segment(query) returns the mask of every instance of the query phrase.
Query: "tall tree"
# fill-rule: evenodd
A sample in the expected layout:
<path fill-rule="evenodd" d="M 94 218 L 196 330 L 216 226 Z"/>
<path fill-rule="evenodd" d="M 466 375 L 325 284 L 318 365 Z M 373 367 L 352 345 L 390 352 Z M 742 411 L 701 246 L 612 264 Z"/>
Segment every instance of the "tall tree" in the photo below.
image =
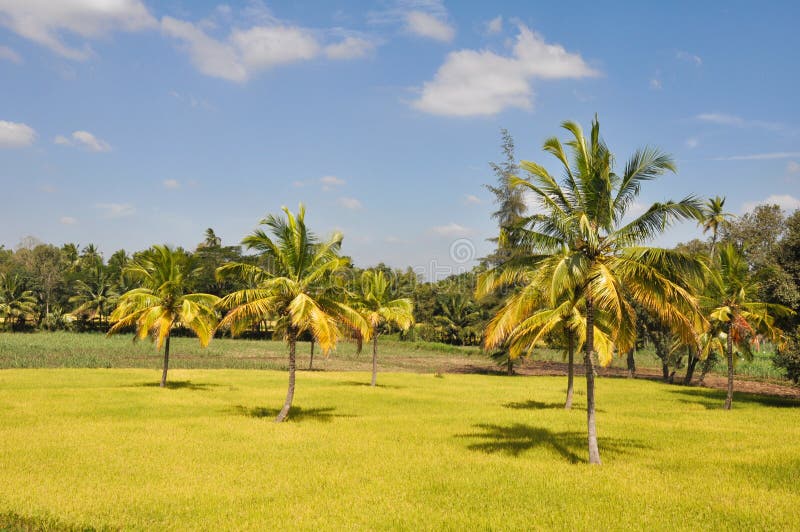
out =
<path fill-rule="evenodd" d="M 223 265 L 218 271 L 220 278 L 234 276 L 247 281 L 252 287 L 234 292 L 222 298 L 218 306 L 229 311 L 221 321 L 219 326 L 230 327 L 232 334 L 236 334 L 255 324 L 274 319 L 276 330 L 283 334 L 289 347 L 288 359 L 289 381 L 285 402 L 275 421 L 282 422 L 287 418 L 292 405 L 295 388 L 296 360 L 296 344 L 300 334 L 309 330 L 325 354 L 329 352 L 343 335 L 342 327 L 358 331 L 365 339 L 369 340 L 371 330 L 361 315 L 346 303 L 340 287 L 332 279 L 332 275 L 347 267 L 350 261 L 339 255 L 342 239 L 341 233 L 336 233 L 326 241 L 320 241 L 305 225 L 305 209 L 301 204 L 296 216 L 284 207 L 285 217 L 270 215 L 260 222 L 267 230 L 257 229 L 242 242 L 247 248 L 261 253 L 263 266 L 240 262 Z"/>
<path fill-rule="evenodd" d="M 3 319 L 4 328 L 8 330 L 12 330 L 14 323 L 32 317 L 35 312 L 36 304 L 36 299 L 32 291 L 25 289 L 22 279 L 18 275 L 14 274 L 0 273 L 0 315 Z"/>
<path fill-rule="evenodd" d="M 42 303 L 40 319 L 45 318 L 50 312 L 51 305 L 54 301 L 56 290 L 64 283 L 64 275 L 69 267 L 60 249 L 54 246 L 45 244 L 39 244 L 31 249 L 24 247 L 18 250 L 16 256 L 24 265 L 26 269 L 30 274 L 33 282 L 31 288 L 38 296 Z"/>
<path fill-rule="evenodd" d="M 675 169 L 671 158 L 654 148 L 638 149 L 627 163 L 620 176 L 614 172 L 612 154 L 600 137 L 600 123 L 595 119 L 588 139 L 576 122 L 563 122 L 562 127 L 570 133 L 569 156 L 560 140 L 554 137 L 545 141 L 544 150 L 556 157 L 563 167 L 563 177 L 559 183 L 543 166 L 525 160 L 520 165 L 531 174 L 531 180 L 512 179 L 510 184 L 527 190 L 537 203 L 538 212 L 527 219 L 520 241 L 527 255 L 537 260 L 537 276 L 550 285 L 550 307 L 553 311 L 572 292 L 585 324 L 584 360 L 587 394 L 587 422 L 589 463 L 601 464 L 597 438 L 595 412 L 595 361 L 598 337 L 595 328 L 597 322 L 606 323 L 611 334 L 609 339 L 621 353 L 633 347 L 636 330 L 636 313 L 627 298 L 635 300 L 686 338 L 694 338 L 695 326 L 687 316 L 696 305 L 696 299 L 674 279 L 701 274 L 701 265 L 687 256 L 673 251 L 642 246 L 675 220 L 698 219 L 700 203 L 691 196 L 677 202 L 655 203 L 636 219 L 625 221 L 630 207 L 639 194 L 643 183 Z"/>
<path fill-rule="evenodd" d="M 717 196 L 705 201 L 701 209 L 701 215 L 700 222 L 703 228 L 703 234 L 711 230 L 711 245 L 712 251 L 716 246 L 720 231 L 730 227 L 730 220 L 735 217 L 732 213 L 725 212 L 724 207 L 726 198 Z"/>
<path fill-rule="evenodd" d="M 407 330 L 413 323 L 413 302 L 407 298 L 396 298 L 383 271 L 369 270 L 362 273 L 360 281 L 360 289 L 357 300 L 357 307 L 364 317 L 371 330 L 371 334 L 373 345 L 372 372 L 371 386 L 375 386 L 377 378 L 377 362 L 379 327 L 384 324 L 394 324 L 402 330 Z"/>
<path fill-rule="evenodd" d="M 520 172 L 515 157 L 515 146 L 513 138 L 507 129 L 501 129 L 501 145 L 505 160 L 500 163 L 489 162 L 490 167 L 495 175 L 497 183 L 484 185 L 495 196 L 494 201 L 496 209 L 491 216 L 498 224 L 502 238 L 490 239 L 499 246 L 489 260 L 494 263 L 501 263 L 509 259 L 514 253 L 516 241 L 511 230 L 524 216 L 527 210 L 523 189 L 511 187 L 511 180 Z"/>
<path fill-rule="evenodd" d="M 85 279 L 79 279 L 74 284 L 75 295 L 69 298 L 70 303 L 77 305 L 73 313 L 97 318 L 101 324 L 108 316 L 119 298 L 119 293 L 115 290 L 114 281 L 109 273 L 105 271 L 101 264 L 96 264 L 88 273 Z"/>
<path fill-rule="evenodd" d="M 203 347 L 207 346 L 213 336 L 217 318 L 214 306 L 218 300 L 217 296 L 201 293 L 189 293 L 188 288 L 192 282 L 192 276 L 195 270 L 191 259 L 185 252 L 172 249 L 165 245 L 156 245 L 136 258 L 125 270 L 125 275 L 135 280 L 141 286 L 127 292 L 120 297 L 118 305 L 110 317 L 113 324 L 108 333 L 114 334 L 128 327 L 134 327 L 139 340 L 152 335 L 159 350 L 164 346 L 164 360 L 160 387 L 166 386 L 170 349 L 170 335 L 173 328 L 183 326 L 194 332 Z"/>
<path fill-rule="evenodd" d="M 715 257 L 703 302 L 708 312 L 712 328 L 707 335 L 706 351 L 717 349 L 725 354 L 727 365 L 727 394 L 723 409 L 730 410 L 732 406 L 734 389 L 734 350 L 747 354 L 750 350 L 750 346 L 758 341 L 758 336 L 762 335 L 774 341 L 780 337 L 781 331 L 774 325 L 775 317 L 792 315 L 791 310 L 781 305 L 758 301 L 759 284 L 752 274 L 745 258 L 733 244 L 727 243 L 720 247 Z"/>

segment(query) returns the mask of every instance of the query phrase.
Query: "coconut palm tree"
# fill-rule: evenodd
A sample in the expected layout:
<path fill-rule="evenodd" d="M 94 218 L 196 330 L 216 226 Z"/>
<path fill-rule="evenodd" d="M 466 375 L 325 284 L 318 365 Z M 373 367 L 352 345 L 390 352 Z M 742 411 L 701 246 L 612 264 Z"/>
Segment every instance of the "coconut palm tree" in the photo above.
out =
<path fill-rule="evenodd" d="M 196 270 L 190 257 L 184 251 L 172 249 L 165 245 L 156 245 L 136 258 L 132 263 L 125 267 L 125 275 L 140 285 L 120 296 L 118 305 L 109 318 L 113 324 L 107 335 L 112 335 L 128 327 L 135 327 L 137 338 L 143 339 L 152 334 L 158 350 L 164 345 L 164 361 L 160 387 L 166 386 L 170 349 L 170 334 L 173 328 L 183 326 L 193 331 L 203 347 L 207 346 L 213 336 L 217 318 L 214 306 L 219 298 L 213 295 L 201 293 L 188 293 Z"/>
<path fill-rule="evenodd" d="M 730 410 L 732 406 L 734 387 L 734 355 L 737 351 L 745 356 L 750 356 L 751 345 L 758 342 L 762 336 L 776 342 L 783 334 L 774 324 L 775 318 L 792 315 L 792 310 L 781 305 L 756 301 L 759 285 L 749 268 L 747 262 L 741 252 L 732 243 L 726 243 L 720 247 L 713 259 L 715 263 L 711 269 L 710 276 L 702 302 L 708 313 L 711 327 L 705 336 L 705 356 L 714 351 L 724 353 L 727 361 L 727 394 L 723 409 Z"/>
<path fill-rule="evenodd" d="M 502 344 L 506 346 L 510 360 L 531 353 L 533 349 L 549 336 L 556 335 L 566 344 L 564 353 L 568 363 L 567 374 L 568 378 L 565 409 L 571 409 L 574 395 L 574 353 L 582 349 L 586 336 L 585 320 L 580 311 L 581 298 L 573 292 L 568 290 L 555 298 L 547 291 L 552 287 L 548 280 L 540 276 L 541 270 L 511 262 L 498 269 L 489 271 L 479 277 L 476 293 L 476 297 L 482 297 L 502 287 L 519 286 L 518 290 L 509 297 L 488 325 L 485 334 L 484 343 L 485 349 L 493 349 Z M 604 366 L 612 361 L 613 345 L 605 328 L 600 324 L 602 316 L 598 315 L 595 321 L 595 342 L 599 360 Z"/>
<path fill-rule="evenodd" d="M 730 219 L 736 216 L 732 214 L 724 211 L 725 197 L 716 196 L 705 201 L 701 209 L 701 213 L 699 220 L 703 228 L 703 234 L 711 230 L 712 236 L 711 248 L 713 253 L 718 237 L 719 231 L 730 226 Z"/>
<path fill-rule="evenodd" d="M 588 140 L 578 124 L 566 121 L 561 126 L 572 135 L 567 144 L 570 154 L 555 136 L 545 141 L 544 150 L 556 157 L 563 167 L 563 177 L 559 183 L 543 166 L 525 160 L 520 164 L 530 175 L 530 180 L 515 178 L 512 185 L 525 188 L 535 205 L 537 213 L 524 220 L 520 243 L 536 266 L 537 276 L 549 285 L 549 312 L 560 313 L 564 305 L 572 305 L 578 309 L 586 331 L 583 347 L 587 395 L 587 422 L 589 463 L 601 464 L 596 432 L 594 380 L 598 344 L 606 340 L 597 333 L 596 323 L 603 323 L 609 330 L 608 339 L 620 353 L 633 347 L 636 333 L 636 316 L 629 299 L 637 301 L 646 309 L 670 325 L 683 337 L 694 338 L 697 324 L 691 322 L 691 310 L 696 307 L 696 299 L 677 280 L 701 274 L 701 264 L 684 253 L 642 246 L 676 220 L 697 219 L 700 213 L 699 202 L 691 196 L 677 202 L 655 203 L 638 217 L 630 219 L 630 208 L 638 196 L 643 183 L 675 169 L 671 158 L 654 148 L 638 149 L 624 167 L 622 174 L 615 173 L 612 153 L 601 139 L 599 123 L 595 117 Z"/>
<path fill-rule="evenodd" d="M 369 270 L 362 273 L 360 281 L 360 289 L 357 300 L 357 307 L 371 329 L 371 336 L 373 344 L 372 371 L 371 386 L 375 386 L 377 377 L 377 363 L 379 326 L 385 323 L 395 325 L 405 331 L 414 323 L 413 312 L 413 302 L 407 298 L 395 298 L 389 282 L 383 272 L 379 270 Z"/>
<path fill-rule="evenodd" d="M 6 329 L 10 329 L 14 321 L 18 321 L 30 317 L 35 313 L 37 300 L 33 292 L 25 289 L 24 284 L 18 275 L 13 275 L 5 273 L 0 273 L 0 315 L 3 319 L 4 325 Z"/>
<path fill-rule="evenodd" d="M 220 323 L 220 327 L 229 327 L 234 335 L 261 321 L 274 320 L 276 331 L 284 335 L 288 345 L 289 384 L 285 401 L 275 421 L 282 422 L 287 418 L 292 405 L 295 388 L 296 358 L 296 343 L 300 334 L 308 330 L 326 355 L 344 335 L 342 328 L 359 331 L 367 340 L 371 332 L 370 327 L 359 313 L 345 302 L 346 296 L 340 284 L 333 281 L 333 276 L 348 266 L 350 260 L 339 255 L 342 239 L 341 233 L 336 233 L 323 242 L 307 229 L 305 222 L 305 209 L 301 204 L 296 216 L 284 207 L 285 218 L 271 215 L 260 221 L 268 230 L 257 229 L 241 242 L 249 249 L 260 252 L 264 266 L 242 263 L 229 263 L 217 269 L 218 277 L 237 276 L 252 286 L 227 295 L 217 305 L 228 312 Z"/>
<path fill-rule="evenodd" d="M 97 264 L 90 270 L 86 279 L 80 279 L 75 282 L 74 289 L 76 294 L 69 298 L 69 302 L 77 305 L 72 314 L 83 314 L 98 318 L 101 324 L 109 314 L 119 298 L 119 294 L 116 290 L 110 274 L 105 271 L 101 265 Z"/>

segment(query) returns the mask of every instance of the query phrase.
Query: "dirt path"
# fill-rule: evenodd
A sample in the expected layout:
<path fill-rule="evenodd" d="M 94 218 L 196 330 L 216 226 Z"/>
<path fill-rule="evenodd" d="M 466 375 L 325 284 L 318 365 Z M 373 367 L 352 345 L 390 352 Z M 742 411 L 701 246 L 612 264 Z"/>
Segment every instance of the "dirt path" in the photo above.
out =
<path fill-rule="evenodd" d="M 735 391 L 740 392 L 796 399 L 800 399 L 800 387 L 777 383 L 762 381 L 735 379 Z M 566 376 L 567 370 L 567 364 L 562 362 L 546 361 L 533 361 L 518 369 L 517 373 L 521 375 L 537 375 Z M 727 385 L 727 378 L 709 373 L 705 378 L 703 387 L 724 390 Z M 628 378 L 628 371 L 622 368 L 598 368 L 598 375 L 603 377 Z M 662 381 L 661 371 L 655 369 L 638 369 L 634 378 L 640 378 L 657 381 Z M 575 375 L 584 375 L 582 364 L 576 364 Z M 697 386 L 697 377 L 692 381 L 692 386 Z M 682 375 L 678 381 L 682 382 Z"/>

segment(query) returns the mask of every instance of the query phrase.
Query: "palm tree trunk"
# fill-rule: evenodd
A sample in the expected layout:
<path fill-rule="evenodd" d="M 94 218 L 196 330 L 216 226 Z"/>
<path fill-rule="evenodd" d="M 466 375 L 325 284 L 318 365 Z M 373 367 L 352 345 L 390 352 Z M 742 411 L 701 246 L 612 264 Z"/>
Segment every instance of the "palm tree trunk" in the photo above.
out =
<path fill-rule="evenodd" d="M 734 374 L 732 341 L 732 322 L 730 322 L 728 326 L 728 330 L 726 352 L 727 363 L 728 367 L 727 378 L 727 394 L 724 406 L 724 410 L 731 410 L 733 398 Z"/>
<path fill-rule="evenodd" d="M 713 354 L 709 353 L 703 364 L 700 377 L 699 376 L 698 383 L 700 386 L 704 386 L 704 380 L 707 374 L 710 370 L 713 364 Z"/>
<path fill-rule="evenodd" d="M 170 336 L 171 335 L 167 334 L 165 342 L 165 347 L 163 369 L 160 385 L 162 388 L 166 386 L 167 375 L 169 362 L 170 340 Z"/>
<path fill-rule="evenodd" d="M 633 378 L 636 372 L 635 357 L 635 347 L 627 352 L 626 365 L 627 363 L 628 377 Z"/>
<path fill-rule="evenodd" d="M 314 351 L 315 345 L 315 341 L 313 335 L 312 336 L 310 344 L 310 357 L 309 368 L 307 369 L 311 370 L 313 369 Z"/>
<path fill-rule="evenodd" d="M 567 333 L 568 339 L 568 373 L 567 392 L 565 405 L 565 409 L 569 410 L 572 406 L 574 389 L 574 354 L 573 335 L 571 331 Z"/>
<path fill-rule="evenodd" d="M 371 386 L 376 386 L 377 372 L 377 353 L 378 351 L 377 346 L 378 338 L 377 331 L 373 330 L 373 346 L 372 369 L 372 375 Z"/>
<path fill-rule="evenodd" d="M 507 357 L 507 375 L 509 376 L 513 376 L 514 372 L 513 365 L 513 361 L 509 353 Z"/>
<path fill-rule="evenodd" d="M 587 392 L 587 424 L 588 440 L 589 464 L 601 464 L 597 438 L 595 418 L 595 385 L 593 361 L 594 349 L 594 333 L 593 329 L 594 315 L 593 303 L 591 298 L 587 298 L 586 305 L 586 337 L 584 358 Z"/>
<path fill-rule="evenodd" d="M 289 354 L 289 383 L 285 402 L 275 421 L 276 422 L 283 422 L 287 417 L 292 406 L 293 399 L 295 388 L 296 358 L 296 332 L 293 327 L 290 327 L 288 332 Z"/>
<path fill-rule="evenodd" d="M 689 358 L 687 366 L 687 370 L 685 375 L 683 384 L 687 386 L 691 384 L 694 372 L 699 361 L 699 353 L 690 352 Z"/>

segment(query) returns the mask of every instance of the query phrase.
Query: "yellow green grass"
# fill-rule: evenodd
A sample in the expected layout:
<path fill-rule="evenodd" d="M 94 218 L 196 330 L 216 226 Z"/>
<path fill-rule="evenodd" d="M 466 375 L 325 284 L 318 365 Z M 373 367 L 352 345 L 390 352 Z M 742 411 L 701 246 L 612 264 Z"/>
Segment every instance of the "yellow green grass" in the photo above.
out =
<path fill-rule="evenodd" d="M 143 369 L 28 369 L 0 371 L 0 526 L 24 526 L 147 529 L 271 529 L 282 528 L 433 529 L 545 528 L 550 529 L 790 529 L 796 527 L 800 495 L 800 409 L 795 402 L 737 394 L 733 412 L 722 412 L 720 393 L 625 379 L 601 379 L 598 385 L 600 444 L 605 465 L 592 468 L 585 463 L 585 418 L 580 385 L 574 411 L 563 411 L 564 378 L 547 377 L 510 378 L 482 375 L 380 374 L 378 388 L 368 387 L 368 373 L 300 372 L 292 419 L 283 425 L 271 422 L 285 394 L 286 376 L 282 371 L 173 370 L 170 389 L 157 388 L 158 371 Z"/>

